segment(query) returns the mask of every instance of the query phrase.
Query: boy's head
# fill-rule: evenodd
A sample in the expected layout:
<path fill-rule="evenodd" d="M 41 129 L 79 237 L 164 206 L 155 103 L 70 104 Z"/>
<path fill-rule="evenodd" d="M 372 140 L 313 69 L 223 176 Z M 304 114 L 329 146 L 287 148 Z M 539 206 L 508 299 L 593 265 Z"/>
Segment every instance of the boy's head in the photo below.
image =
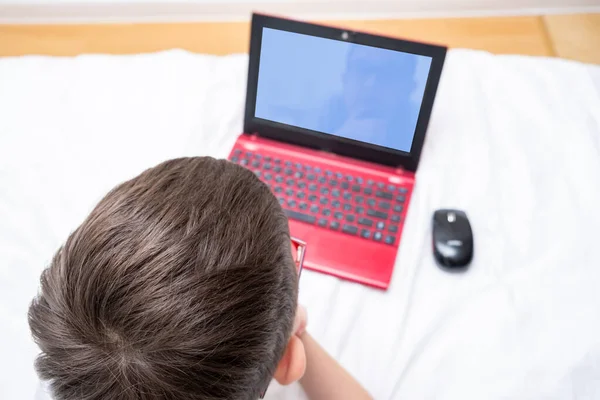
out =
<path fill-rule="evenodd" d="M 49 381 L 55 400 L 146 399 L 256 399 L 274 375 L 284 385 L 299 378 L 304 369 L 304 354 L 298 339 L 291 335 L 297 300 L 297 276 L 291 252 L 287 220 L 274 196 L 251 172 L 226 161 L 209 158 L 187 158 L 167 161 L 116 187 L 95 208 L 81 226 L 71 234 L 41 277 L 41 292 L 30 307 L 29 322 L 34 337 L 42 351 L 35 365 L 41 378 Z"/>

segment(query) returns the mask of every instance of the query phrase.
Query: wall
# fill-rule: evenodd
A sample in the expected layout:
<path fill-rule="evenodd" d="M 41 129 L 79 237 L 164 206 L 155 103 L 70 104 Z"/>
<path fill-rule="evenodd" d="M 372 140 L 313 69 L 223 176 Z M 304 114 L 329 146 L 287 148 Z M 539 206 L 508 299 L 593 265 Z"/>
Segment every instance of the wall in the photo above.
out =
<path fill-rule="evenodd" d="M 513 15 L 582 12 L 600 12 L 600 0 L 172 0 L 0 0 L 0 22 L 58 22 L 141 21 L 200 20 L 235 20 L 246 19 L 253 10 L 292 16 L 298 18 L 339 19 L 357 19 L 494 15 Z"/>

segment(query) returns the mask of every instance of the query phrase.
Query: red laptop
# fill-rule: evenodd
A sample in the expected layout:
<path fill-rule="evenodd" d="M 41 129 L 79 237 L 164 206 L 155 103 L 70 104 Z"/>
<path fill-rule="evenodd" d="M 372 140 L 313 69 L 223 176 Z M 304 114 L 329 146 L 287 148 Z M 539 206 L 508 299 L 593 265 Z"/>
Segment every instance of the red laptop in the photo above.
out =
<path fill-rule="evenodd" d="M 229 159 L 252 170 L 273 190 L 290 221 L 291 234 L 307 243 L 304 267 L 383 289 L 389 286 L 415 181 L 415 176 L 447 48 L 255 14 L 252 23 L 244 133 L 237 139 Z"/>

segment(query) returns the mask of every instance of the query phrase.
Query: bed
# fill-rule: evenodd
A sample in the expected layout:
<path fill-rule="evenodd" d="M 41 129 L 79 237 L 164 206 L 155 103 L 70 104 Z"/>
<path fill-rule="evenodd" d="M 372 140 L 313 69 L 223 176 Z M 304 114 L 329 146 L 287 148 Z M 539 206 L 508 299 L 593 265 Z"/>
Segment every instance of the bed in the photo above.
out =
<path fill-rule="evenodd" d="M 384 292 L 306 270 L 301 280 L 300 301 L 308 307 L 310 332 L 378 399 L 600 399 L 600 67 L 556 59 L 493 55 L 481 52 L 454 49 L 448 55 L 424 148 L 415 189 L 390 290 Z M 84 56 L 73 58 L 29 57 L 0 59 L 0 399 L 33 399 L 39 386 L 32 364 L 38 350 L 30 338 L 25 312 L 37 289 L 39 275 L 61 243 L 112 186 L 167 158 L 198 155 L 225 157 L 241 130 L 247 62 L 247 55 L 217 57 L 172 51 L 131 56 Z M 475 234 L 475 258 L 468 273 L 450 275 L 437 268 L 432 257 L 430 223 L 433 210 L 444 206 L 466 209 Z M 272 384 L 266 398 L 305 399 L 299 385 L 285 388 Z"/>

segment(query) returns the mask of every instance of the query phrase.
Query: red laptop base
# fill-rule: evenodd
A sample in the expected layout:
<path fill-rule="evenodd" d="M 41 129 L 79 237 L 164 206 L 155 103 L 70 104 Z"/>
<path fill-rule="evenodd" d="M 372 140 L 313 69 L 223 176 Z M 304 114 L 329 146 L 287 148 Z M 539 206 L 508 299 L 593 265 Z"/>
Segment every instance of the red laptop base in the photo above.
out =
<path fill-rule="evenodd" d="M 229 159 L 254 171 L 273 191 L 288 215 L 291 235 L 305 241 L 307 245 L 304 264 L 305 268 L 386 290 L 390 282 L 414 183 L 413 173 L 306 148 L 291 145 L 243 133 L 236 142 L 230 154 Z"/>

